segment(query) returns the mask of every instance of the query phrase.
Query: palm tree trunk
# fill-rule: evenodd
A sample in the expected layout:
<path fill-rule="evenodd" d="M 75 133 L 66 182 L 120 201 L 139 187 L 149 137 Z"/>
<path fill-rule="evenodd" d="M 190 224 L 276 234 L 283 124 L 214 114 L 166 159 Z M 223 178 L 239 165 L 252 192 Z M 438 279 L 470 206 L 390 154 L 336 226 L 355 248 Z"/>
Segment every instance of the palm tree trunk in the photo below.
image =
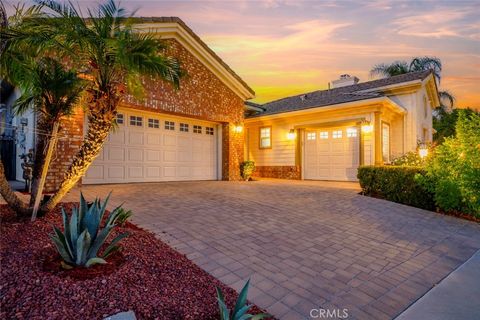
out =
<path fill-rule="evenodd" d="M 76 184 L 79 180 L 84 175 L 91 164 L 100 152 L 105 142 L 112 127 L 115 114 L 113 111 L 106 114 L 100 114 L 96 111 L 97 114 L 92 114 L 89 118 L 88 130 L 83 143 L 80 149 L 72 161 L 72 163 L 65 174 L 64 178 L 60 185 L 58 191 L 46 203 L 41 206 L 40 211 L 45 213 L 51 211 L 61 200 Z"/>
<path fill-rule="evenodd" d="M 36 196 L 39 186 L 40 178 L 43 168 L 45 164 L 45 155 L 46 157 L 45 149 L 47 145 L 47 137 L 42 135 L 37 135 L 37 143 L 35 147 L 34 160 L 32 175 L 31 188 L 31 194 L 29 206 L 32 208 L 35 202 Z M 48 127 L 39 123 L 38 129 L 39 128 L 51 135 L 51 128 L 46 128 Z"/>
<path fill-rule="evenodd" d="M 0 158 L 0 194 L 10 207 L 20 215 L 26 215 L 30 213 L 28 208 L 25 203 L 22 202 L 12 189 L 7 180 L 4 172 L 4 168 L 3 164 Z"/>

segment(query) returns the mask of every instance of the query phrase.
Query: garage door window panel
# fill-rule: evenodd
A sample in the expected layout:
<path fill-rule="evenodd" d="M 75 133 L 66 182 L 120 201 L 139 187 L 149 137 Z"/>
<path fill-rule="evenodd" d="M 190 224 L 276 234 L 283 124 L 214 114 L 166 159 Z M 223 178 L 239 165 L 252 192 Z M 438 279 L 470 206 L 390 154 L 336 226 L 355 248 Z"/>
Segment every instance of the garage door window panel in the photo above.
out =
<path fill-rule="evenodd" d="M 196 125 L 194 125 L 193 128 L 193 133 L 201 134 L 202 132 L 202 126 Z"/>
<path fill-rule="evenodd" d="M 157 119 L 153 119 L 149 118 L 148 121 L 148 127 L 150 128 L 154 128 L 156 129 L 160 128 L 160 121 Z"/>
<path fill-rule="evenodd" d="M 206 134 L 209 135 L 214 135 L 214 128 L 212 127 L 206 127 Z"/>
<path fill-rule="evenodd" d="M 116 117 L 116 121 L 117 125 L 123 125 L 124 123 L 124 114 L 118 113 Z"/>
<path fill-rule="evenodd" d="M 329 132 L 320 132 L 320 139 L 328 139 L 329 137 Z"/>
<path fill-rule="evenodd" d="M 180 131 L 183 132 L 189 132 L 189 125 L 185 123 L 180 123 Z"/>
<path fill-rule="evenodd" d="M 352 138 L 357 137 L 357 129 L 355 128 L 348 128 L 347 131 L 347 136 L 348 138 Z"/>
<path fill-rule="evenodd" d="M 143 125 L 143 118 L 139 116 L 130 116 L 130 124 L 131 126 L 135 126 L 142 127 Z"/>
<path fill-rule="evenodd" d="M 342 138 L 343 134 L 342 135 L 342 130 L 336 130 L 332 132 L 332 135 L 333 139 L 337 139 Z"/>
<path fill-rule="evenodd" d="M 165 129 L 168 130 L 175 130 L 175 123 L 171 121 L 165 121 Z"/>
<path fill-rule="evenodd" d="M 272 140 L 271 127 L 261 127 L 259 131 L 259 145 L 260 149 L 268 149 L 272 147 Z"/>

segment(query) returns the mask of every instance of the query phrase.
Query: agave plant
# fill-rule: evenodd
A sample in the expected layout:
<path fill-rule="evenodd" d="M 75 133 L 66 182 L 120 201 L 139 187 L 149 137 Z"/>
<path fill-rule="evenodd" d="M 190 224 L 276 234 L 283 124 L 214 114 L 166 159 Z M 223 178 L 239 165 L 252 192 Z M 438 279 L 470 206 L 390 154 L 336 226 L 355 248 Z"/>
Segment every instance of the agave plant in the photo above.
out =
<path fill-rule="evenodd" d="M 88 267 L 97 264 L 106 264 L 105 259 L 114 252 L 119 249 L 118 242 L 128 235 L 128 233 L 123 233 L 114 238 L 99 258 L 98 254 L 100 249 L 107 239 L 113 228 L 117 226 L 116 222 L 122 211 L 120 206 L 112 211 L 106 220 L 103 229 L 101 225 L 110 195 L 110 193 L 103 203 L 97 197 L 92 204 L 88 204 L 83 195 L 81 194 L 79 207 L 74 207 L 69 221 L 67 214 L 62 207 L 62 211 L 64 231 L 54 226 L 54 233 L 51 238 L 64 262 L 63 267 L 81 266 Z"/>
<path fill-rule="evenodd" d="M 219 306 L 220 316 L 220 320 L 245 320 L 250 319 L 255 320 L 259 320 L 272 316 L 269 314 L 263 313 L 254 315 L 246 313 L 253 306 L 247 304 L 247 297 L 249 284 L 250 280 L 248 280 L 245 285 L 242 289 L 238 298 L 235 305 L 234 309 L 231 314 L 230 311 L 227 307 L 225 301 L 224 296 L 220 288 L 216 286 L 217 295 L 217 299 Z"/>
<path fill-rule="evenodd" d="M 131 210 L 127 210 L 123 208 L 119 208 L 119 212 L 116 221 L 120 226 L 124 226 L 126 222 L 130 219 L 133 214 Z"/>

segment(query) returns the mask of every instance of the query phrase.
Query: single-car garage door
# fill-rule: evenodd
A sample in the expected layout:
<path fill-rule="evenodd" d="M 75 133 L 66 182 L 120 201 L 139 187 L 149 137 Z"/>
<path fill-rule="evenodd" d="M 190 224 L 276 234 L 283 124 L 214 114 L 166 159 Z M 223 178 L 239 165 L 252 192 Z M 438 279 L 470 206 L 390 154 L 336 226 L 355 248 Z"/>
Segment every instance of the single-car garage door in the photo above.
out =
<path fill-rule="evenodd" d="M 217 167 L 216 144 L 217 128 L 216 124 L 193 119 L 176 117 L 133 110 L 122 110 L 118 113 L 117 120 L 118 126 L 110 135 L 101 153 L 88 170 L 83 180 L 83 184 L 116 183 L 194 180 L 217 180 Z"/>
<path fill-rule="evenodd" d="M 360 132 L 357 127 L 337 127 L 333 128 L 325 128 L 305 131 L 305 156 L 304 179 L 327 180 L 336 180 L 353 181 L 357 180 L 356 176 L 359 163 L 359 146 Z"/>

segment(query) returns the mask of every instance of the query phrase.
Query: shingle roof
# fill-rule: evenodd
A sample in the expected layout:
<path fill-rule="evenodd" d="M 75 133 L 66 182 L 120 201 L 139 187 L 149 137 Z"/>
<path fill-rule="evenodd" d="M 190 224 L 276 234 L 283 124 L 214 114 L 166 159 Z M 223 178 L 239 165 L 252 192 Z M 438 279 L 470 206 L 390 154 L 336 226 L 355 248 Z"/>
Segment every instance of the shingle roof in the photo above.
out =
<path fill-rule="evenodd" d="M 294 111 L 311 108 L 327 106 L 379 97 L 384 95 L 380 91 L 376 92 L 375 90 L 367 92 L 361 92 L 363 91 L 406 82 L 425 79 L 433 71 L 427 71 L 413 72 L 401 75 L 365 82 L 343 87 L 327 90 L 320 90 L 298 95 L 277 100 L 260 105 L 265 111 L 248 117 L 257 117 L 267 115 Z"/>
<path fill-rule="evenodd" d="M 177 23 L 183 27 L 196 41 L 216 59 L 227 71 L 247 89 L 253 96 L 255 93 L 240 76 L 235 73 L 213 50 L 209 48 L 207 44 L 182 20 L 178 17 L 136 17 L 131 19 L 135 23 Z"/>

